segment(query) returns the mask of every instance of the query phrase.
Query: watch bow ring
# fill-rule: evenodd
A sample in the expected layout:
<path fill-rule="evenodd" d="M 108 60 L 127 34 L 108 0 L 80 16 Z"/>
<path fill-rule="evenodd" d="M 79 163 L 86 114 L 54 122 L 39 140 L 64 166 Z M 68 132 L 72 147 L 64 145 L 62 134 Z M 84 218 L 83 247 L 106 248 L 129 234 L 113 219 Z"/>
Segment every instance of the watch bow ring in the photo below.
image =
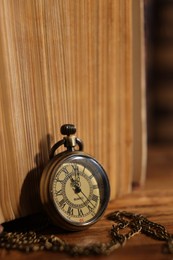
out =
<path fill-rule="evenodd" d="M 50 160 L 49 162 L 43 171 L 40 183 L 40 195 L 43 206 L 49 216 L 55 225 L 67 230 L 74 231 L 82 230 L 89 227 L 100 219 L 107 207 L 110 195 L 110 187 L 108 178 L 105 171 L 98 161 L 91 156 L 83 152 L 83 142 L 75 136 L 76 130 L 75 126 L 71 124 L 66 124 L 61 127 L 61 134 L 66 136 L 62 140 L 58 141 L 50 150 Z M 58 148 L 63 145 L 67 149 L 61 153 L 55 154 Z"/>

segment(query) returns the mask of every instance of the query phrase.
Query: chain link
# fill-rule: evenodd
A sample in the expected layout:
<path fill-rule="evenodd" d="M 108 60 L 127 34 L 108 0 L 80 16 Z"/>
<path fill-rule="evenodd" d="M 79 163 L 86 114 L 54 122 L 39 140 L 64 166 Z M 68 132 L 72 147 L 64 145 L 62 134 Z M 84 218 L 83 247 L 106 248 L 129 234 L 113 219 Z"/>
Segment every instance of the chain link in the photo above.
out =
<path fill-rule="evenodd" d="M 167 232 L 164 226 L 153 222 L 144 217 L 144 216 L 124 211 L 115 211 L 106 216 L 108 220 L 114 222 L 110 231 L 110 241 L 106 243 L 95 243 L 90 245 L 84 246 L 77 245 L 68 243 L 58 237 L 54 235 L 47 236 L 35 231 L 17 232 L 7 232 L 3 230 L 3 226 L 0 225 L 0 248 L 4 248 L 8 250 L 13 249 L 28 253 L 31 252 L 41 251 L 43 250 L 57 252 L 64 252 L 69 254 L 73 256 L 80 255 L 108 255 L 113 251 L 121 246 L 125 245 L 126 241 L 138 234 L 141 233 L 154 239 L 164 241 L 166 242 L 163 248 L 163 253 L 169 253 L 173 254 L 173 235 Z"/>

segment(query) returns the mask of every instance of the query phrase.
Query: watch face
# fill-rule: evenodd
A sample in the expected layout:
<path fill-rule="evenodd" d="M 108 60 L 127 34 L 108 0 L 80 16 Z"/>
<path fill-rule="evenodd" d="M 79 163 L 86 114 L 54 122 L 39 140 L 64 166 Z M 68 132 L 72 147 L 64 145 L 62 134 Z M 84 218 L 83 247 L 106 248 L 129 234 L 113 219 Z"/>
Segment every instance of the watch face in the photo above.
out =
<path fill-rule="evenodd" d="M 66 158 L 59 163 L 54 168 L 50 183 L 49 189 L 54 206 L 58 213 L 64 219 L 68 222 L 74 225 L 78 226 L 82 226 L 86 225 L 91 224 L 97 221 L 99 217 L 103 214 L 109 200 L 109 184 L 106 173 L 97 161 L 90 157 L 85 155 L 71 155 Z"/>

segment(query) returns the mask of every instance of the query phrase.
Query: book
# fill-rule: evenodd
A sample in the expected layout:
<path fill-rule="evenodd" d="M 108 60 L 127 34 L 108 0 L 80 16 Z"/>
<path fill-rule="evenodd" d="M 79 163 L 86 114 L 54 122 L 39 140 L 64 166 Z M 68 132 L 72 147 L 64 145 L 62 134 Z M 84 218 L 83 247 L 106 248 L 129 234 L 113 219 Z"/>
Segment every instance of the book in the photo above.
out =
<path fill-rule="evenodd" d="M 84 151 L 94 157 L 101 163 L 108 174 L 111 186 L 111 199 L 131 191 L 133 176 L 133 144 L 134 140 L 133 133 L 134 122 L 133 115 L 133 57 L 132 40 L 133 36 L 132 11 L 132 1 L 109 1 L 105 0 L 85 1 L 68 0 L 22 1 L 1 0 L 0 19 L 0 28 L 1 32 L 0 47 L 1 58 L 0 63 L 0 119 L 1 123 L 0 176 L 0 222 L 7 221 L 39 211 L 41 207 L 39 196 L 39 182 L 42 171 L 49 160 L 48 155 L 51 146 L 62 138 L 59 130 L 61 125 L 68 123 L 76 124 L 77 130 L 77 136 L 84 141 Z M 141 138 L 142 130 L 136 138 Z"/>

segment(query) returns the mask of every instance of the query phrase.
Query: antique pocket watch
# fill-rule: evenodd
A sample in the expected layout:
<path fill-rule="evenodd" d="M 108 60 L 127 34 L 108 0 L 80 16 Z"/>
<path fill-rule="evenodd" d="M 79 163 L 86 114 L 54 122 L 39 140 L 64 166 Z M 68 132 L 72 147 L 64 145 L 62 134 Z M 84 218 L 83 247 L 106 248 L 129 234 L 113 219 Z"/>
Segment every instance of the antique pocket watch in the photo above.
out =
<path fill-rule="evenodd" d="M 102 166 L 91 156 L 83 152 L 83 144 L 81 140 L 75 136 L 76 129 L 74 125 L 70 124 L 66 124 L 61 127 L 61 134 L 66 136 L 62 140 L 58 141 L 51 149 L 50 154 L 50 161 L 43 171 L 40 184 L 40 195 L 42 203 L 47 213 L 55 225 L 67 230 L 76 231 L 85 229 L 96 222 L 103 214 L 109 201 L 110 193 L 110 187 L 108 178 L 106 173 Z M 55 155 L 56 150 L 62 145 L 67 148 L 65 151 Z"/>

